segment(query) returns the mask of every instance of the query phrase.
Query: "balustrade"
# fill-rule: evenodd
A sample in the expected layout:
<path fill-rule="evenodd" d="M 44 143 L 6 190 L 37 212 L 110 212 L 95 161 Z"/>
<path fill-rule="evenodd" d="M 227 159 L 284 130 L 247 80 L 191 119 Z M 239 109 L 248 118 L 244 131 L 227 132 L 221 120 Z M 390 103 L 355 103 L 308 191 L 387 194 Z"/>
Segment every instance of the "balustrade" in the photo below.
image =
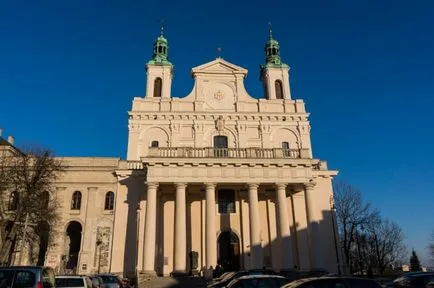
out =
<path fill-rule="evenodd" d="M 309 153 L 301 153 L 307 151 L 307 149 L 293 149 L 271 148 L 217 148 L 207 147 L 203 148 L 185 147 L 149 147 L 149 152 L 147 156 L 148 157 L 177 158 L 253 158 L 270 159 L 291 158 L 293 159 L 298 158 L 302 158 L 303 155 L 307 155 Z"/>

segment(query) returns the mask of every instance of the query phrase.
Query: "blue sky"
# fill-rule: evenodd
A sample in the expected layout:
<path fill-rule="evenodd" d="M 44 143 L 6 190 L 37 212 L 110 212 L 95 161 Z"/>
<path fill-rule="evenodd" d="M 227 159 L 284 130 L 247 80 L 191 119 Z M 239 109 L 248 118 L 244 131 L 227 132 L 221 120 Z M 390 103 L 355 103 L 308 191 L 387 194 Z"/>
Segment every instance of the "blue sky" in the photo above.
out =
<path fill-rule="evenodd" d="M 259 80 L 259 66 L 264 60 L 263 46 L 267 38 L 267 23 L 272 20 L 274 36 L 280 41 L 282 58 L 291 66 L 291 85 L 293 98 L 303 98 L 311 115 L 313 150 L 315 157 L 328 160 L 329 167 L 340 170 L 339 178 L 360 189 L 366 199 L 381 210 L 382 214 L 398 222 L 404 230 L 409 248 L 414 247 L 424 261 L 428 259 L 426 248 L 430 232 L 434 229 L 434 137 L 432 133 L 434 97 L 434 2 L 430 1 L 202 1 L 114 1 L 102 0 L 48 1 L 19 0 L 0 2 L 0 123 L 4 137 L 13 133 L 19 146 L 35 143 L 52 149 L 63 156 L 113 156 L 125 158 L 127 139 L 127 115 L 133 96 L 143 96 L 145 85 L 144 62 L 151 57 L 153 40 L 158 36 L 160 19 L 164 17 L 166 23 L 165 34 L 169 41 L 169 55 L 176 68 L 171 94 L 181 97 L 189 94 L 193 83 L 189 73 L 191 68 L 215 59 L 217 46 L 223 48 L 222 57 L 249 70 L 245 84 L 250 94 L 258 98 L 263 94 Z"/>

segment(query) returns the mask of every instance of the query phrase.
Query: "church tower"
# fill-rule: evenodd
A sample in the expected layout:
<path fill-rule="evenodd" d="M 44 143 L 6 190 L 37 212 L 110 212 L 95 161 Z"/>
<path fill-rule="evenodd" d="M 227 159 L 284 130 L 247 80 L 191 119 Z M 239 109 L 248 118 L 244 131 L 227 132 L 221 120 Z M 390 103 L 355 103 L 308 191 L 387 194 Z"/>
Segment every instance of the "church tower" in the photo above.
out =
<path fill-rule="evenodd" d="M 161 28 L 160 36 L 155 40 L 153 50 L 153 54 L 151 59 L 146 63 L 147 81 L 146 89 L 146 93 L 145 97 L 151 97 L 170 98 L 171 92 L 171 85 L 173 74 L 173 65 L 168 59 L 168 43 L 167 39 L 163 36 L 163 25 Z"/>
<path fill-rule="evenodd" d="M 280 55 L 280 47 L 278 42 L 272 36 L 271 24 L 270 26 L 269 31 L 269 38 L 265 46 L 266 59 L 266 63 L 261 66 L 261 81 L 263 82 L 265 98 L 268 99 L 282 99 L 291 100 L 290 86 L 289 81 L 289 66 L 282 62 Z"/>

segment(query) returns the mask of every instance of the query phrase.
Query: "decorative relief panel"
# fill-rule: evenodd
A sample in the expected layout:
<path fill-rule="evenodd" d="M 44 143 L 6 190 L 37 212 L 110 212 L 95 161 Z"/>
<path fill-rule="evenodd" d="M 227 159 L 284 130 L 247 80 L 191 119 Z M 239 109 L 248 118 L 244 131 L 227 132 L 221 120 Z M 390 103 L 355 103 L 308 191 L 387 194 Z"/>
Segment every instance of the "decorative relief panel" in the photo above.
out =
<path fill-rule="evenodd" d="M 204 98 L 205 102 L 210 109 L 221 110 L 234 110 L 234 106 L 235 98 L 234 91 L 229 83 L 210 83 L 203 89 Z"/>
<path fill-rule="evenodd" d="M 110 242 L 111 228 L 109 227 L 98 227 L 97 230 L 97 248 L 95 252 L 94 266 L 99 272 L 103 273 L 108 272 L 109 268 L 109 260 Z"/>

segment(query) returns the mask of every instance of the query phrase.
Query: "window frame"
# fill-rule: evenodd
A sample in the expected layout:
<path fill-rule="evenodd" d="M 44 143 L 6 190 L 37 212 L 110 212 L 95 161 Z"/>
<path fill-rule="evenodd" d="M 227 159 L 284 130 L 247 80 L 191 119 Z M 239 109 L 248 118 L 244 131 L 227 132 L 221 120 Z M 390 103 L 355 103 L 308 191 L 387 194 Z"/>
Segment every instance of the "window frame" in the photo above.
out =
<path fill-rule="evenodd" d="M 79 191 L 77 190 L 73 192 L 71 200 L 71 210 L 81 210 L 81 205 L 82 195 L 81 191 Z"/>
<path fill-rule="evenodd" d="M 105 195 L 104 206 L 104 210 L 106 211 L 110 211 L 114 210 L 114 196 L 115 196 L 113 191 L 108 191 Z"/>
<path fill-rule="evenodd" d="M 237 212 L 237 206 L 236 204 L 237 200 L 236 191 L 233 189 L 225 188 L 221 188 L 223 189 L 218 189 L 217 194 L 217 213 L 221 215 L 224 214 L 236 214 Z M 226 194 L 227 192 L 231 192 L 233 196 L 223 199 L 222 195 Z M 232 204 L 232 207 L 229 205 Z"/>
<path fill-rule="evenodd" d="M 275 80 L 274 87 L 275 91 L 276 99 L 280 100 L 284 99 L 283 83 L 282 82 L 279 78 L 278 80 Z M 277 96 L 280 94 L 280 97 Z M 279 94 L 278 92 L 279 90 Z"/>
<path fill-rule="evenodd" d="M 162 90 L 163 82 L 161 77 L 157 77 L 154 79 L 153 96 L 153 97 L 157 98 L 161 98 L 162 96 Z M 158 91 L 157 89 L 158 87 Z"/>

